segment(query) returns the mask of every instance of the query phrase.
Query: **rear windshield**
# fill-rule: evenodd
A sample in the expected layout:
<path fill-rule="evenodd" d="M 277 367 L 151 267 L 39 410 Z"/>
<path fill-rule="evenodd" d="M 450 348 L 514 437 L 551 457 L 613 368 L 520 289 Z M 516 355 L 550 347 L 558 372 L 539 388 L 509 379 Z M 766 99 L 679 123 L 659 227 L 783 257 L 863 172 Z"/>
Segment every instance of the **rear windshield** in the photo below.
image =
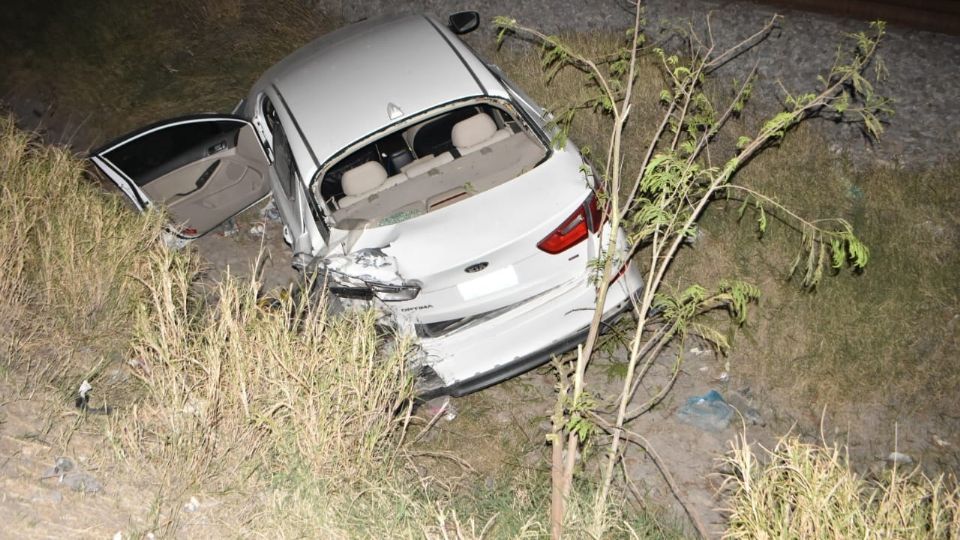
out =
<path fill-rule="evenodd" d="M 523 121 L 506 110 L 488 103 L 480 103 L 445 111 L 407 128 L 386 135 L 346 156 L 330 168 L 314 191 L 335 210 L 333 217 L 339 227 L 348 229 L 397 223 L 453 204 L 502 184 L 532 169 L 546 157 L 548 150 Z"/>

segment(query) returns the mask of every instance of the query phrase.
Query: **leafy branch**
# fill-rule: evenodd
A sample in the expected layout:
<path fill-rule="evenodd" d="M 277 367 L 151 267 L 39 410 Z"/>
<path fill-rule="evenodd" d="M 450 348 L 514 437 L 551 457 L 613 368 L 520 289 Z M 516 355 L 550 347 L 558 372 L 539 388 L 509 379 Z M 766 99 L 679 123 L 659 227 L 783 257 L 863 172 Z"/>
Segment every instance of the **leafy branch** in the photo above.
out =
<path fill-rule="evenodd" d="M 551 517 L 553 535 L 561 532 L 564 503 L 574 471 L 570 455 L 593 432 L 586 422 L 583 377 L 597 343 L 606 299 L 614 271 L 624 264 L 617 243 L 622 232 L 626 239 L 628 257 L 644 262 L 644 287 L 633 306 L 637 322 L 629 347 L 629 358 L 621 392 L 611 418 L 604 419 L 604 429 L 611 435 L 601 485 L 594 503 L 593 534 L 599 537 L 626 421 L 650 409 L 666 394 L 679 372 L 679 357 L 669 385 L 644 405 L 628 408 L 638 387 L 666 343 L 694 331 L 724 351 L 728 345 L 722 334 L 696 320 L 710 310 L 725 309 L 737 324 L 744 323 L 748 305 L 759 297 L 759 289 L 735 280 L 723 281 L 712 294 L 697 284 L 671 295 L 662 291 L 665 277 L 681 246 L 696 234 L 698 222 L 707 206 L 722 195 L 740 190 L 757 211 L 757 226 L 761 233 L 766 229 L 769 209 L 795 222 L 802 235 L 793 272 L 800 272 L 803 288 L 814 289 L 827 268 L 862 268 L 869 262 L 869 251 L 846 221 L 805 219 L 759 191 L 735 184 L 735 174 L 758 153 L 777 144 L 797 125 L 816 114 L 855 116 L 870 136 L 880 136 L 883 116 L 891 112 L 889 100 L 877 94 L 867 72 L 872 65 L 874 81 L 885 73 L 876 52 L 885 30 L 882 22 L 872 23 L 868 31 L 849 35 L 850 46 L 839 49 L 834 63 L 815 91 L 793 95 L 784 89 L 784 109 L 767 120 L 752 134 L 739 135 L 734 154 L 715 166 L 707 150 L 732 118 L 742 113 L 755 84 L 756 66 L 721 107 L 704 92 L 704 82 L 715 69 L 762 42 L 779 21 L 777 16 L 732 48 L 717 49 L 709 16 L 705 41 L 694 33 L 684 56 L 656 48 L 652 49 L 668 86 L 658 96 L 663 113 L 645 149 L 627 148 L 622 136 L 632 108 L 638 69 L 638 44 L 642 43 L 639 5 L 625 45 L 602 60 L 591 60 L 560 40 L 502 16 L 495 19 L 501 41 L 510 33 L 527 35 L 541 44 L 541 62 L 549 81 L 567 66 L 585 73 L 584 87 L 593 90 L 592 95 L 563 109 L 554 119 L 555 141 L 563 141 L 580 111 L 591 109 L 609 117 L 610 125 L 601 171 L 592 171 L 598 192 L 603 193 L 603 214 L 611 232 L 593 264 L 597 279 L 597 306 L 586 341 L 578 353 L 572 374 L 574 385 L 561 384 L 553 443 L 556 452 L 565 438 L 567 460 L 554 462 L 555 497 Z M 623 177 L 625 161 L 640 159 L 636 177 Z M 659 329 L 648 328 L 656 321 Z"/>

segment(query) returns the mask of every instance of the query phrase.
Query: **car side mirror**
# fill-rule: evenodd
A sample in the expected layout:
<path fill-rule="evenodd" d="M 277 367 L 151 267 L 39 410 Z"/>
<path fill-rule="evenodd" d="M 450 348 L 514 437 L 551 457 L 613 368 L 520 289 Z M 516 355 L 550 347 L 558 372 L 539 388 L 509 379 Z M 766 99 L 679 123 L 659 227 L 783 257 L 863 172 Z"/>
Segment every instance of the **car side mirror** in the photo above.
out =
<path fill-rule="evenodd" d="M 466 34 L 473 31 L 478 28 L 480 21 L 480 17 L 478 11 L 464 11 L 451 14 L 448 19 L 448 26 L 455 34 L 460 35 Z"/>

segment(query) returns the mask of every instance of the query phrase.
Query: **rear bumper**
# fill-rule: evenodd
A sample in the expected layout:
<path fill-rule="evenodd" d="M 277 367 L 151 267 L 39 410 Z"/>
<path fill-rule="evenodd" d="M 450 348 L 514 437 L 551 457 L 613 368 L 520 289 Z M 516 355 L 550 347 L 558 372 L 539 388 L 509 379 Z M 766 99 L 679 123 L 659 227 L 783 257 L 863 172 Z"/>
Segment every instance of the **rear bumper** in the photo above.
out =
<path fill-rule="evenodd" d="M 583 279 L 560 287 L 551 293 L 487 322 L 446 336 L 422 340 L 421 345 L 428 356 L 427 369 L 434 383 L 420 391 L 420 399 L 427 399 L 440 395 L 462 396 L 516 376 L 548 362 L 552 356 L 571 350 L 586 338 L 593 316 L 596 298 L 593 285 Z M 604 320 L 610 322 L 631 306 L 631 300 L 642 288 L 642 276 L 632 263 L 626 271 L 609 289 L 604 312 Z"/>

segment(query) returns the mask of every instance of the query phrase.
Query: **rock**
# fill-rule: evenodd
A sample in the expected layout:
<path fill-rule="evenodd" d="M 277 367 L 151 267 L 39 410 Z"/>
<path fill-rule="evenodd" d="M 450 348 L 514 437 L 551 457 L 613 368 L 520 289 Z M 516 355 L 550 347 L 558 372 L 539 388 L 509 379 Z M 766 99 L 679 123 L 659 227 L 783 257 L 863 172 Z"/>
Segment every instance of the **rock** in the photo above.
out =
<path fill-rule="evenodd" d="M 94 477 L 84 472 L 77 471 L 65 474 L 61 479 L 60 483 L 65 485 L 75 492 L 88 493 L 99 493 L 103 488 L 102 484 Z"/>
<path fill-rule="evenodd" d="M 441 414 L 444 420 L 452 421 L 456 418 L 458 413 L 451 401 L 449 396 L 442 396 L 430 400 L 421 405 L 422 409 L 427 415 L 431 419 Z"/>
<path fill-rule="evenodd" d="M 934 434 L 932 436 L 933 443 L 940 448 L 945 448 L 951 446 L 950 442 L 940 438 L 938 435 Z"/>
<path fill-rule="evenodd" d="M 59 477 L 64 474 L 73 470 L 74 466 L 73 461 L 66 457 L 60 457 L 56 458 L 54 467 L 45 471 L 40 479 Z"/>
<path fill-rule="evenodd" d="M 906 454 L 898 452 L 892 452 L 886 457 L 886 461 L 894 464 L 903 465 L 908 465 L 913 463 L 914 461 L 912 457 Z"/>
<path fill-rule="evenodd" d="M 223 225 L 219 234 L 225 237 L 229 237 L 234 235 L 239 232 L 239 228 L 235 218 L 231 218 Z"/>
<path fill-rule="evenodd" d="M 259 212 L 259 213 L 262 218 L 268 221 L 276 222 L 280 222 L 280 215 L 279 211 L 272 200 Z"/>
<path fill-rule="evenodd" d="M 751 405 L 751 401 L 743 395 L 737 392 L 733 392 L 727 395 L 727 403 L 737 411 L 743 418 L 746 424 L 764 426 L 765 422 L 762 417 L 759 411 Z"/>
<path fill-rule="evenodd" d="M 57 457 L 54 467 L 46 470 L 41 477 L 41 480 L 52 478 L 57 478 L 59 484 L 65 485 L 75 492 L 89 493 L 97 493 L 103 490 L 103 485 L 93 476 L 76 468 L 74 462 L 68 458 L 64 457 Z"/>

